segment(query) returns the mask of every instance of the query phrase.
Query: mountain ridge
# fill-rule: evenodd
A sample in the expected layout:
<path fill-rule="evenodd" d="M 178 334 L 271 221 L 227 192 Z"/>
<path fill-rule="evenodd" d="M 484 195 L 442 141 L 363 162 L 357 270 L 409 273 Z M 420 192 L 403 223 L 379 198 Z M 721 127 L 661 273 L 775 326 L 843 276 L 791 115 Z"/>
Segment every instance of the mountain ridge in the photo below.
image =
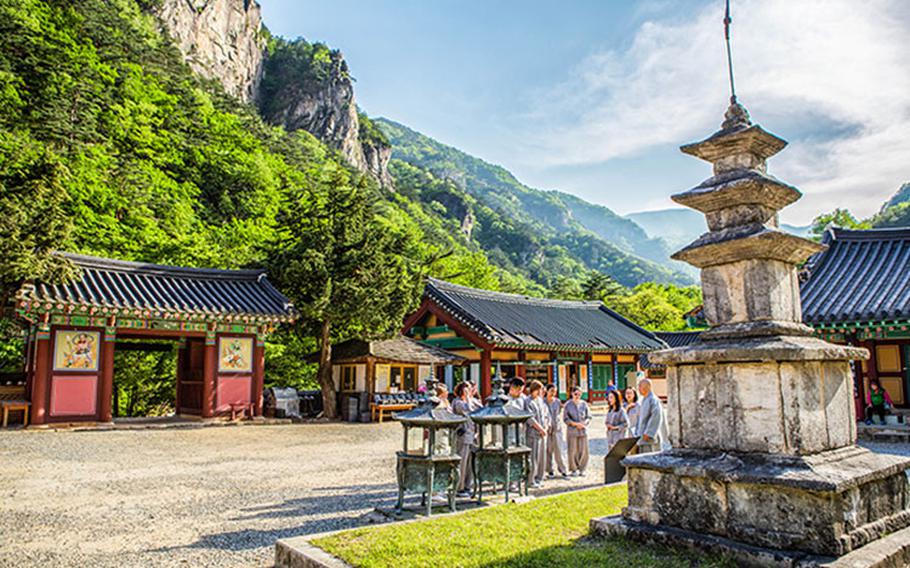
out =
<path fill-rule="evenodd" d="M 531 250 L 512 260 L 516 262 L 528 262 L 559 247 L 568 252 L 567 262 L 574 261 L 589 269 L 600 270 L 627 286 L 647 281 L 686 284 L 692 283 L 691 276 L 669 265 L 669 254 L 663 241 L 648 238 L 641 228 L 603 206 L 591 204 L 563 192 L 539 190 L 523 184 L 508 170 L 438 141 L 407 126 L 383 116 L 372 119 L 389 140 L 392 147 L 392 160 L 428 170 L 436 178 L 450 183 L 487 208 L 507 218 L 524 232 Z"/>

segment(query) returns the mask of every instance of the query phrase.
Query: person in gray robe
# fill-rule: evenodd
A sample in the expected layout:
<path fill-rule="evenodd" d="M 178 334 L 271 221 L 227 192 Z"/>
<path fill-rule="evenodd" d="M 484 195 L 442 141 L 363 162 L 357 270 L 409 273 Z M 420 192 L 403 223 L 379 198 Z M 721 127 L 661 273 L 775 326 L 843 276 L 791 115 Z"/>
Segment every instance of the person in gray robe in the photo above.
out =
<path fill-rule="evenodd" d="M 622 405 L 620 391 L 614 390 L 607 393 L 607 413 L 605 419 L 607 443 L 607 452 L 620 440 L 627 437 L 629 419 Z"/>
<path fill-rule="evenodd" d="M 545 401 L 550 412 L 550 426 L 547 441 L 547 471 L 550 478 L 555 477 L 554 470 L 554 460 L 560 476 L 564 478 L 568 478 L 565 462 L 562 454 L 563 436 L 563 422 L 560 416 L 562 408 L 562 404 L 558 396 L 558 390 L 556 384 L 549 384 L 546 388 L 547 393 Z"/>
<path fill-rule="evenodd" d="M 661 435 L 662 411 L 661 403 L 652 390 L 650 379 L 645 378 L 638 382 L 638 390 L 641 395 L 640 410 L 638 421 L 638 429 L 639 441 L 637 445 L 640 453 L 656 452 L 661 450 L 660 435 Z"/>
<path fill-rule="evenodd" d="M 628 427 L 630 436 L 638 436 L 638 431 L 637 426 L 640 413 L 640 406 L 638 402 L 638 393 L 634 388 L 628 387 L 625 391 L 625 408 L 629 423 Z"/>
<path fill-rule="evenodd" d="M 589 459 L 588 436 L 587 432 L 591 417 L 587 403 L 581 397 L 581 389 L 574 386 L 571 399 L 565 404 L 563 412 L 563 421 L 567 425 L 568 465 L 571 476 L 584 475 Z"/>
<path fill-rule="evenodd" d="M 525 381 L 518 376 L 510 380 L 509 395 L 509 399 L 505 406 L 524 412 L 529 410 L 529 397 L 524 394 Z M 520 436 L 512 433 L 517 431 L 513 428 L 509 428 L 510 436 L 510 444 L 515 445 L 520 445 L 524 443 Z M 522 427 L 521 431 L 525 438 L 527 437 L 527 429 Z"/>
<path fill-rule="evenodd" d="M 546 444 L 550 426 L 550 412 L 542 396 L 543 384 L 535 380 L 530 382 L 530 397 L 527 409 L 532 415 L 527 424 L 527 443 L 531 450 L 529 479 L 531 487 L 537 488 L 541 487 L 545 472 L 547 451 Z"/>
<path fill-rule="evenodd" d="M 456 452 L 462 458 L 459 467 L 459 480 L 457 488 L 459 496 L 463 497 L 470 496 L 473 486 L 473 448 L 476 443 L 476 425 L 469 419 L 456 432 Z M 455 389 L 456 397 L 452 404 L 452 409 L 455 414 L 468 417 L 470 413 L 479 408 L 477 401 L 471 397 L 470 387 L 464 383 L 459 383 Z"/>

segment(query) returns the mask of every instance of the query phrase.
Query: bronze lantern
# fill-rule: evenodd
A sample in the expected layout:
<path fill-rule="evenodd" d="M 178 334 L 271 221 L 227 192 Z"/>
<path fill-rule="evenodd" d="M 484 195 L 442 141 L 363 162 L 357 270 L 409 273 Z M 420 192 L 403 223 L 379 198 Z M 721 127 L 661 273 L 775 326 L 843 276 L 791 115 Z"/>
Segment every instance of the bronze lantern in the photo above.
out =
<path fill-rule="evenodd" d="M 475 490 L 478 502 L 482 501 L 484 483 L 490 483 L 495 493 L 498 484 L 502 485 L 505 500 L 509 501 L 510 484 L 517 482 L 519 494 L 528 495 L 529 462 L 531 450 L 525 443 L 525 424 L 532 414 L 509 405 L 509 397 L 503 393 L 501 376 L 498 372 L 492 383 L 493 389 L 491 396 L 486 399 L 484 407 L 473 412 L 468 416 L 476 424 L 479 435 L 478 444 L 474 451 L 474 466 Z M 522 493 L 522 482 L 525 488 Z"/>
<path fill-rule="evenodd" d="M 402 423 L 404 430 L 403 449 L 397 452 L 397 464 L 398 498 L 395 510 L 400 514 L 403 509 L 405 492 L 419 493 L 421 497 L 421 506 L 425 507 L 428 517 L 432 512 L 432 493 L 445 492 L 450 511 L 455 512 L 455 496 L 458 482 L 461 457 L 456 452 L 455 436 L 457 428 L 466 422 L 466 418 L 453 413 L 434 393 L 436 381 L 431 377 L 426 381 L 427 397 L 414 409 L 394 414 L 393 418 Z M 422 433 L 421 444 L 413 446 L 409 445 L 412 429 Z"/>

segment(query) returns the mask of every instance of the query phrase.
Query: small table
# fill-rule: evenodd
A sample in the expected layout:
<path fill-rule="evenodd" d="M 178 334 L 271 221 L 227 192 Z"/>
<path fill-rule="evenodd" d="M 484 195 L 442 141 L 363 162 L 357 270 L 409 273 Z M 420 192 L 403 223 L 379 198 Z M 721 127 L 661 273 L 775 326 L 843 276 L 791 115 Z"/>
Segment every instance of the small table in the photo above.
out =
<path fill-rule="evenodd" d="M 253 415 L 253 403 L 230 403 L 231 413 L 231 421 L 236 421 L 239 414 L 241 420 L 248 413 L 251 418 Z"/>
<path fill-rule="evenodd" d="M 22 400 L 0 400 L 0 409 L 2 409 L 2 427 L 7 427 L 8 423 L 8 416 L 10 411 L 23 411 L 23 426 L 27 426 L 29 416 L 30 402 Z"/>

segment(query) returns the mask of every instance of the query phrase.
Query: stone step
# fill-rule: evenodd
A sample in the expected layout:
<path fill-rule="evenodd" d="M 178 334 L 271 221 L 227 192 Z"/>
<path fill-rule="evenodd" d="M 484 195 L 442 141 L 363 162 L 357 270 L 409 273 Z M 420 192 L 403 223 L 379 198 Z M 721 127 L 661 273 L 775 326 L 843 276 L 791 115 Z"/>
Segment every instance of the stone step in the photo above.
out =
<path fill-rule="evenodd" d="M 858 423 L 857 434 L 859 439 L 875 442 L 890 443 L 910 443 L 910 426 L 903 424 L 895 424 L 881 425 L 877 424 L 871 425 L 867 425 L 863 423 Z"/>

